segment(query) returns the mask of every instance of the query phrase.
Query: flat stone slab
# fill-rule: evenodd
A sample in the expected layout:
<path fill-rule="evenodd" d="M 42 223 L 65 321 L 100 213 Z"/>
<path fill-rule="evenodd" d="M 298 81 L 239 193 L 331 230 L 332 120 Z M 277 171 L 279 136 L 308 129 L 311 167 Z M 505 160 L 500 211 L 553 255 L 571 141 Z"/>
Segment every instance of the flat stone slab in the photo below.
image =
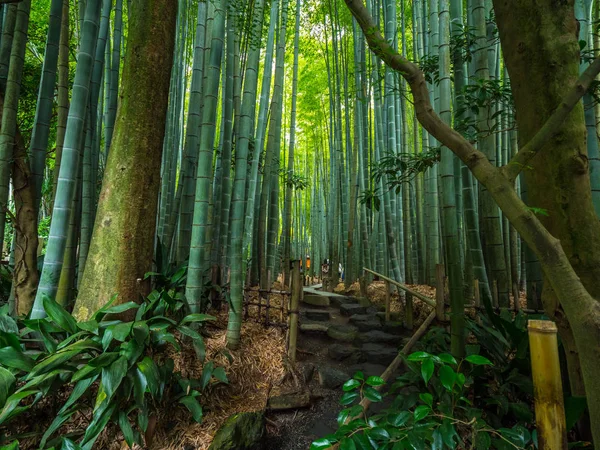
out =
<path fill-rule="evenodd" d="M 275 411 L 303 408 L 310 405 L 310 394 L 308 391 L 298 392 L 282 392 L 274 389 L 272 395 L 268 400 L 267 405 L 268 409 Z"/>
<path fill-rule="evenodd" d="M 331 325 L 327 331 L 327 335 L 331 338 L 335 340 L 346 342 L 352 342 L 355 340 L 357 333 L 357 328 L 351 325 Z"/>
<path fill-rule="evenodd" d="M 339 296 L 331 296 L 333 297 L 329 297 L 330 303 L 338 308 L 345 304 L 358 304 L 357 300 L 351 297 Z"/>
<path fill-rule="evenodd" d="M 321 323 L 301 323 L 300 326 L 300 331 L 306 333 L 327 334 L 328 330 L 330 326 L 329 324 Z"/>
<path fill-rule="evenodd" d="M 314 321 L 329 321 L 331 317 L 331 315 L 329 311 L 320 309 L 308 309 L 304 311 L 304 313 L 305 317 L 309 320 Z"/>
<path fill-rule="evenodd" d="M 376 343 L 366 343 L 361 346 L 362 355 L 362 359 L 368 362 L 386 365 L 389 365 L 395 358 L 398 354 L 398 350 L 393 347 L 387 345 Z"/>
<path fill-rule="evenodd" d="M 342 361 L 353 356 L 357 357 L 354 359 L 360 359 L 361 350 L 357 348 L 342 344 L 333 344 L 328 347 L 328 356 L 332 359 L 338 361 Z"/>
<path fill-rule="evenodd" d="M 342 385 L 351 378 L 348 374 L 344 372 L 334 368 L 325 366 L 318 367 L 318 378 L 320 386 L 329 389 L 336 389 Z"/>
<path fill-rule="evenodd" d="M 306 294 L 302 300 L 303 303 L 308 305 L 315 306 L 327 307 L 330 305 L 330 301 L 328 297 L 323 296 L 316 294 Z"/>
<path fill-rule="evenodd" d="M 351 316 L 357 314 L 366 314 L 367 312 L 367 307 L 356 304 L 342 304 L 340 307 L 340 313 L 345 316 Z"/>
<path fill-rule="evenodd" d="M 396 335 L 390 334 L 379 330 L 370 330 L 372 331 L 362 332 L 357 335 L 357 341 L 365 343 L 375 343 L 398 344 L 401 339 Z"/>
<path fill-rule="evenodd" d="M 354 322 L 353 323 L 358 329 L 360 332 L 381 331 L 383 330 L 381 322 L 378 319 L 374 318 L 370 320 Z"/>

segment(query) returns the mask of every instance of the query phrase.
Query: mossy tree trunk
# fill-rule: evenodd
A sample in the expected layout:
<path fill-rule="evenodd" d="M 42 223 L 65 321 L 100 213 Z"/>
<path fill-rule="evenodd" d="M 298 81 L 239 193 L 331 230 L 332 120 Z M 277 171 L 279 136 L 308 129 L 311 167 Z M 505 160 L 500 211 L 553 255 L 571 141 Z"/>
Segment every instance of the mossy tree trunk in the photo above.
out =
<path fill-rule="evenodd" d="M 160 170 L 167 109 L 171 64 L 172 66 L 177 8 L 168 0 L 133 0 L 131 4 L 131 18 L 126 56 L 123 71 L 123 84 L 114 132 L 108 159 L 88 258 L 74 312 L 77 319 L 84 320 L 110 299 L 113 294 L 119 293 L 118 302 L 137 301 L 140 295 L 148 292 L 149 285 L 139 283 L 151 268 L 152 261 L 158 193 L 160 184 Z"/>
<path fill-rule="evenodd" d="M 500 4 L 495 5 L 499 30 L 516 106 L 520 147 L 529 142 L 552 113 L 563 97 L 567 88 L 575 83 L 579 74 L 580 51 L 577 34 L 578 24 L 574 15 L 574 1 L 558 4 L 544 0 L 545 6 L 535 8 L 527 1 L 511 2 L 511 6 Z M 559 240 L 573 268 L 590 294 L 596 299 L 600 299 L 600 286 L 597 282 L 600 276 L 600 226 L 592 202 L 586 143 L 586 126 L 581 102 L 564 122 L 561 130 L 529 164 L 532 169 L 524 171 L 529 206 L 546 210 L 548 215 L 540 216 L 540 220 L 552 235 Z M 575 345 L 572 328 L 552 284 L 546 278 L 542 294 L 544 309 L 556 321 L 566 350 L 571 388 L 574 395 L 584 395 L 579 356 L 582 349 Z M 544 8 L 553 8 L 552 16 L 563 20 L 549 20 Z M 574 321 L 573 326 L 580 328 L 580 324 Z M 543 36 L 554 36 L 545 40 Z M 527 22 L 527 28 L 521 28 Z"/>

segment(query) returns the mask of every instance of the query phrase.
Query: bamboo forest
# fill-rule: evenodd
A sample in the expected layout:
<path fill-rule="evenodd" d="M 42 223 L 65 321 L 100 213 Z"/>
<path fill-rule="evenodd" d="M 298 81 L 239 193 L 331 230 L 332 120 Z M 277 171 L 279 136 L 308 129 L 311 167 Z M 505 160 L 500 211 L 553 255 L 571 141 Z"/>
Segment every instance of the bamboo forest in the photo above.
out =
<path fill-rule="evenodd" d="M 0 0 L 0 450 L 429 450 L 600 449 L 600 0 Z"/>

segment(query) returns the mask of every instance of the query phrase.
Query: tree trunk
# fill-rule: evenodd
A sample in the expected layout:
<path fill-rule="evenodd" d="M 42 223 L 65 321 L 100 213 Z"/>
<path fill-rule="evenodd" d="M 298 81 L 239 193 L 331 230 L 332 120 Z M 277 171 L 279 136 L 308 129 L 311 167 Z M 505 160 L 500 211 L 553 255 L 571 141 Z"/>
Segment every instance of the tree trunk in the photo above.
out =
<path fill-rule="evenodd" d="M 74 312 L 77 320 L 85 320 L 115 294 L 119 295 L 118 302 L 137 301 L 140 294 L 147 294 L 149 285 L 140 286 L 140 281 L 151 268 L 160 177 L 160 168 L 166 117 L 171 66 L 172 62 L 177 11 L 169 0 L 133 1 L 129 31 L 128 49 L 123 70 L 123 86 L 114 135 L 108 160 L 89 255 Z"/>

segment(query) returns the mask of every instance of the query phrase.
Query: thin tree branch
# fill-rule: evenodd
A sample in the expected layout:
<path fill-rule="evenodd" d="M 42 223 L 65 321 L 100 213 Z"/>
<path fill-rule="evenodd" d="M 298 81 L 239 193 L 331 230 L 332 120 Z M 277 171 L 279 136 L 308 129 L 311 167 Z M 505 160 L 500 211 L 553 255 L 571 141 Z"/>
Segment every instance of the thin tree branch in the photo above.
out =
<path fill-rule="evenodd" d="M 595 78 L 600 72 L 600 57 L 594 60 L 580 76 L 576 83 L 563 99 L 557 108 L 531 140 L 517 152 L 513 158 L 504 166 L 501 169 L 509 181 L 513 182 L 521 171 L 530 161 L 543 147 L 546 143 L 561 131 L 563 122 L 590 87 Z"/>

